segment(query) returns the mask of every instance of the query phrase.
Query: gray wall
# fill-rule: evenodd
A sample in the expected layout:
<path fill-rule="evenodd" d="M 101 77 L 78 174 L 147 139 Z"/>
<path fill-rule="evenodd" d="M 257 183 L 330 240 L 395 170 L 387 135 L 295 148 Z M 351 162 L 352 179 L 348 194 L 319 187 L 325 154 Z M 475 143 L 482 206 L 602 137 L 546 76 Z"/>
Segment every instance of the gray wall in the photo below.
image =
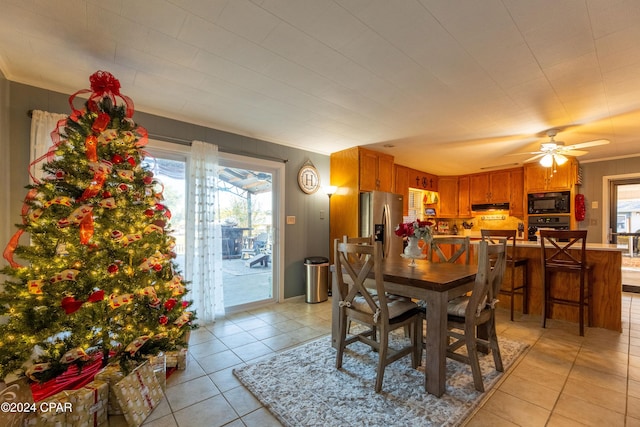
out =
<path fill-rule="evenodd" d="M 579 192 L 585 196 L 586 208 L 586 213 L 585 220 L 580 225 L 580 229 L 588 229 L 588 242 L 608 243 L 603 240 L 607 236 L 603 236 L 603 226 L 604 214 L 608 208 L 603 200 L 603 176 L 609 176 L 635 174 L 640 174 L 640 156 L 637 157 L 581 164 L 583 179 L 583 185 L 579 187 Z M 592 209 L 592 202 L 598 202 L 598 209 Z"/>
<path fill-rule="evenodd" d="M 324 183 L 329 183 L 329 156 L 323 155 L 174 120 L 136 111 L 134 118 L 137 123 L 147 129 L 150 134 L 181 140 L 199 140 L 217 144 L 220 150 L 248 156 L 287 159 L 285 183 L 285 215 L 296 215 L 296 225 L 286 225 L 284 243 L 285 249 L 284 294 L 286 298 L 304 294 L 304 257 L 309 256 L 329 256 L 328 196 L 320 191 L 312 195 L 307 195 L 300 190 L 297 184 L 297 171 L 309 159 L 318 170 Z M 0 126 L 0 141 L 3 153 L 9 150 L 10 163 L 8 180 L 1 193 L 0 202 L 5 195 L 9 204 L 10 224 L 20 223 L 20 211 L 26 191 L 24 187 L 29 184 L 27 170 L 29 159 L 30 119 L 26 112 L 36 109 L 57 113 L 69 114 L 68 94 L 62 94 L 7 81 L 0 75 Z M 0 244 L 3 248 L 15 228 L 8 231 L 2 226 L 3 240 Z M 6 122 L 1 119 L 6 114 L 10 125 L 7 133 Z M 325 219 L 320 219 L 320 210 L 325 210 Z M 8 105 L 2 101 L 7 92 Z M 76 107 L 81 106 L 81 100 L 76 100 Z M 126 96 L 126 87 L 121 90 Z"/>

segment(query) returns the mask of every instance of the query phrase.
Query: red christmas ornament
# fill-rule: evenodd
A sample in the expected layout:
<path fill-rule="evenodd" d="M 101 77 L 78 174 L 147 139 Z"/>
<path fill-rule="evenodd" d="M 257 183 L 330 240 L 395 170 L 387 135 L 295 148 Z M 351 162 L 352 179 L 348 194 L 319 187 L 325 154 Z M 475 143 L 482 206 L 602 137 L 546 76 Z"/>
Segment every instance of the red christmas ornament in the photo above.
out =
<path fill-rule="evenodd" d="M 118 272 L 119 270 L 119 268 L 117 264 L 112 264 L 108 266 L 107 270 L 110 274 L 114 274 Z"/>
<path fill-rule="evenodd" d="M 170 311 L 174 308 L 177 303 L 177 300 L 174 298 L 170 298 L 165 302 L 164 306 L 166 310 Z"/>
<path fill-rule="evenodd" d="M 87 302 L 96 302 L 104 300 L 104 290 L 99 290 L 92 293 L 87 300 Z"/>
<path fill-rule="evenodd" d="M 102 197 L 105 199 L 110 198 L 112 195 L 109 191 L 105 191 L 102 193 Z"/>
<path fill-rule="evenodd" d="M 144 214 L 148 217 L 152 217 L 154 215 L 154 211 L 150 209 L 146 209 L 144 212 Z"/>
<path fill-rule="evenodd" d="M 164 229 L 166 225 L 166 221 L 162 220 L 156 220 L 151 223 L 159 227 Z"/>
<path fill-rule="evenodd" d="M 99 113 L 98 116 L 94 122 L 92 126 L 92 131 L 93 131 L 98 134 L 105 130 L 109 124 L 111 120 L 110 114 L 106 113 Z"/>
<path fill-rule="evenodd" d="M 187 308 L 187 307 L 189 303 L 186 301 L 182 301 L 182 304 L 183 308 Z"/>
<path fill-rule="evenodd" d="M 78 310 L 82 305 L 83 303 L 82 301 L 78 301 L 73 297 L 64 297 L 61 302 L 61 305 L 63 309 L 64 309 L 66 314 L 71 314 Z"/>
<path fill-rule="evenodd" d="M 122 156 L 118 154 L 114 154 L 111 159 L 111 161 L 115 164 L 121 164 L 124 160 Z"/>
<path fill-rule="evenodd" d="M 118 190 L 122 192 L 127 192 L 129 190 L 129 186 L 128 185 L 123 183 L 118 186 Z"/>
<path fill-rule="evenodd" d="M 152 268 L 157 272 L 161 271 L 162 269 L 162 265 L 160 264 L 154 264 Z"/>
<path fill-rule="evenodd" d="M 149 185 L 153 183 L 153 177 L 148 175 L 143 178 L 143 181 L 145 185 Z"/>
<path fill-rule="evenodd" d="M 126 159 L 129 164 L 133 167 L 137 166 L 136 165 L 136 160 L 134 158 L 130 156 L 131 157 L 127 157 L 127 159 Z"/>
<path fill-rule="evenodd" d="M 165 325 L 167 324 L 169 319 L 168 318 L 166 315 L 161 315 L 159 318 L 159 323 L 163 325 Z"/>

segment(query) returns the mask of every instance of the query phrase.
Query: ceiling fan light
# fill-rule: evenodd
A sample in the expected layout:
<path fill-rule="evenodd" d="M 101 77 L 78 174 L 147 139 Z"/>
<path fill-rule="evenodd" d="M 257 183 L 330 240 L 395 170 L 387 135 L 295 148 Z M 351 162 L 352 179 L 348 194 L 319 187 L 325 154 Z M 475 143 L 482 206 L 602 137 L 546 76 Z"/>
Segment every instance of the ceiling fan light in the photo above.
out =
<path fill-rule="evenodd" d="M 558 165 L 562 165 L 568 161 L 568 158 L 565 156 L 561 154 L 555 154 L 554 156 L 556 164 Z"/>
<path fill-rule="evenodd" d="M 551 154 L 545 154 L 540 160 L 540 164 L 544 167 L 551 167 L 553 164 L 553 155 Z"/>

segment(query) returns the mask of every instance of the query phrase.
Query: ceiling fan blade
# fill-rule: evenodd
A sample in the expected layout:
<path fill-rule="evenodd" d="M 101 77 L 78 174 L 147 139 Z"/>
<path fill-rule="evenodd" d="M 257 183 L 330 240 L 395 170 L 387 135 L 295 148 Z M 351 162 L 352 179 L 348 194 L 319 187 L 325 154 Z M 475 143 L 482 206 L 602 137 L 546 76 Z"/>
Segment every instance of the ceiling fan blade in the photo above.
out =
<path fill-rule="evenodd" d="M 567 156 L 571 156 L 576 157 L 588 154 L 588 151 L 567 149 L 557 150 L 557 154 L 561 154 Z"/>
<path fill-rule="evenodd" d="M 528 155 L 532 155 L 545 154 L 539 151 L 532 151 L 530 152 L 522 152 L 506 154 L 508 156 L 517 156 Z"/>
<path fill-rule="evenodd" d="M 544 156 L 547 153 L 540 153 L 530 158 L 523 161 L 523 163 L 528 163 L 538 159 Z"/>
<path fill-rule="evenodd" d="M 581 143 L 580 143 L 567 146 L 564 147 L 564 150 L 576 150 L 584 148 L 597 146 L 609 144 L 610 142 L 609 140 L 605 139 L 602 139 L 598 140 L 589 141 Z"/>

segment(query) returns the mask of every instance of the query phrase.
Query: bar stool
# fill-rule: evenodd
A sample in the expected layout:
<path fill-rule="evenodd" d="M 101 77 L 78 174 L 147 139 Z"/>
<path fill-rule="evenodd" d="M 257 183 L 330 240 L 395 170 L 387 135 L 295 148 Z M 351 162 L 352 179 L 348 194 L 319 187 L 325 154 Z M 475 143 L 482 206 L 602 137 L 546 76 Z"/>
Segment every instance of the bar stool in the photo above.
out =
<path fill-rule="evenodd" d="M 593 309 L 591 301 L 593 293 L 593 282 L 589 277 L 591 269 L 586 262 L 586 244 L 587 230 L 540 230 L 541 246 L 541 258 L 542 262 L 544 286 L 542 328 L 546 327 L 546 319 L 551 317 L 553 305 L 558 304 L 570 305 L 579 308 L 579 330 L 580 336 L 584 336 L 584 317 L 585 305 L 587 308 L 588 327 L 593 324 Z M 570 273 L 579 275 L 579 282 L 578 297 L 574 298 L 576 291 L 567 287 L 571 282 L 566 280 L 557 283 L 555 289 L 552 285 L 552 273 Z"/>
<path fill-rule="evenodd" d="M 496 238 L 507 240 L 507 248 L 511 247 L 511 250 L 507 252 L 507 267 L 511 273 L 509 288 L 501 288 L 499 292 L 510 297 L 510 321 L 514 320 L 515 295 L 522 295 L 522 313 L 527 315 L 528 311 L 529 292 L 528 275 L 528 258 L 516 258 L 516 230 L 497 230 L 481 229 L 481 235 L 483 240 L 487 240 L 491 243 L 495 243 Z M 522 275 L 522 282 L 518 285 L 515 284 L 515 273 L 517 267 L 521 267 Z"/>

